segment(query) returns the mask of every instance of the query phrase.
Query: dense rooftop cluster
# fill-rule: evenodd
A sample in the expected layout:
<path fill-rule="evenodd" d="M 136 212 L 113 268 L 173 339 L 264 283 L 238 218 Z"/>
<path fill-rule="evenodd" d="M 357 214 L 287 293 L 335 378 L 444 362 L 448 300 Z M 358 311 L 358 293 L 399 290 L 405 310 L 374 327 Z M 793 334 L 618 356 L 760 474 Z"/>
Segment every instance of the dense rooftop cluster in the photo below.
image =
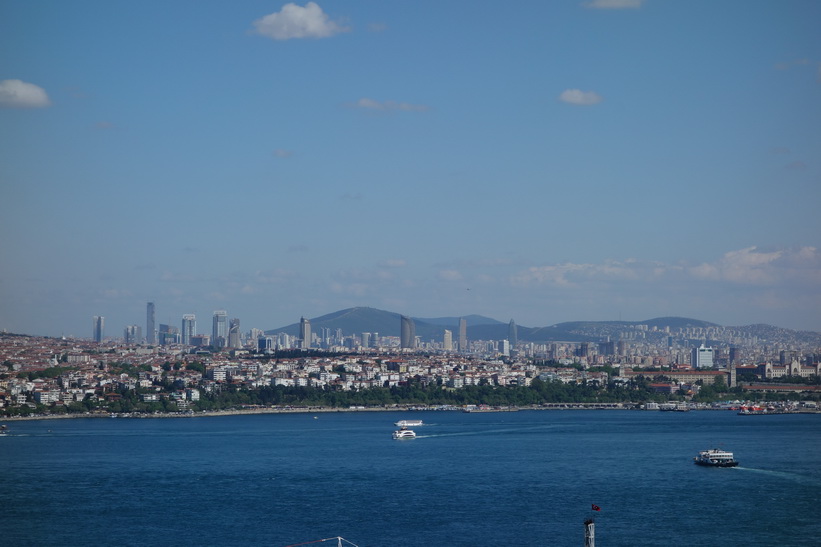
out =
<path fill-rule="evenodd" d="M 697 393 L 702 386 L 736 381 L 726 367 L 728 356 L 718 358 L 712 370 L 694 370 L 641 338 L 627 344 L 551 343 L 535 354 L 524 345 L 507 355 L 491 354 L 492 344 L 478 344 L 487 350 L 484 355 L 429 351 L 402 351 L 395 348 L 328 352 L 295 350 L 258 352 L 249 348 L 219 351 L 183 346 L 126 345 L 116 341 L 93 341 L 4 334 L 0 336 L 0 405 L 7 414 L 15 410 L 73 412 L 116 409 L 120 400 L 126 408 L 138 400 L 141 411 L 176 411 L 202 407 L 203 397 L 233 389 L 254 391 L 266 388 L 315 388 L 326 391 L 347 392 L 412 385 L 457 390 L 471 386 L 528 387 L 536 380 L 602 388 L 640 385 L 647 390 L 668 396 Z M 772 379 L 789 374 L 817 379 L 819 367 L 815 354 L 801 355 L 799 364 L 797 352 L 788 352 L 788 365 L 777 360 L 737 366 L 747 380 Z M 760 348 L 747 354 L 762 357 L 767 350 Z M 778 359 L 784 360 L 786 350 L 779 350 Z"/>

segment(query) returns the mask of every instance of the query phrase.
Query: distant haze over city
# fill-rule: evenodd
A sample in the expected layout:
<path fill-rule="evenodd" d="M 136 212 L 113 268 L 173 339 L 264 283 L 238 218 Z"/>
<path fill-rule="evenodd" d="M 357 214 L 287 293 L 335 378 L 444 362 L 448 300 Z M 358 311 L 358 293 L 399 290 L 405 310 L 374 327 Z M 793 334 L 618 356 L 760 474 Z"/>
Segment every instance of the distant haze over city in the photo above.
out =
<path fill-rule="evenodd" d="M 269 329 L 363 305 L 412 317 L 455 317 L 474 314 L 536 328 L 568 321 L 639 321 L 657 317 L 690 317 L 725 326 L 763 323 L 796 330 L 821 331 L 821 150 L 818 143 L 821 124 L 821 1 L 522 0 L 510 6 L 484 2 L 357 2 L 200 2 L 132 2 L 4 2 L 0 19 L 0 182 L 0 331 L 91 338 L 93 317 L 104 317 L 106 336 L 121 336 L 126 325 L 146 326 L 146 301 L 156 303 L 156 322 L 180 327 L 183 314 L 197 315 L 199 331 L 208 332 L 214 309 L 241 320 L 241 330 Z"/>

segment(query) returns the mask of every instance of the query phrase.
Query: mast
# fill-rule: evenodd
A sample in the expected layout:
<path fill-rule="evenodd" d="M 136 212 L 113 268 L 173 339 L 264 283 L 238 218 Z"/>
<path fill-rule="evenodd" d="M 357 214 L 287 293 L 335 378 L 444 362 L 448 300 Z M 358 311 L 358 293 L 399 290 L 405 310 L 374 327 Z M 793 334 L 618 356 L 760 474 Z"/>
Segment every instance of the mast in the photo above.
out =
<path fill-rule="evenodd" d="M 584 547 L 595 547 L 595 539 L 594 520 L 591 518 L 584 521 L 585 529 L 585 538 Z"/>

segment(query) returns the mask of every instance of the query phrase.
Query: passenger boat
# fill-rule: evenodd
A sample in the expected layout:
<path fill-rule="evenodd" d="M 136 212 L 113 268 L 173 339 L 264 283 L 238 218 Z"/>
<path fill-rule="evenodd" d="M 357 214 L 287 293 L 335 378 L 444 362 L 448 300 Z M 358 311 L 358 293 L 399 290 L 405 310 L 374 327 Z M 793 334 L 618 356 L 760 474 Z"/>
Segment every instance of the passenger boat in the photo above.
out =
<path fill-rule="evenodd" d="M 698 456 L 694 459 L 694 463 L 698 465 L 713 467 L 734 467 L 739 465 L 739 462 L 735 460 L 732 452 L 725 451 L 717 449 L 708 449 L 710 450 L 700 451 Z"/>
<path fill-rule="evenodd" d="M 397 422 L 396 421 L 395 426 L 400 427 L 416 427 L 424 425 L 422 420 L 401 420 Z"/>
<path fill-rule="evenodd" d="M 401 427 L 400 429 L 393 432 L 393 439 L 407 439 L 414 438 L 417 436 L 413 430 L 407 429 L 407 427 Z"/>

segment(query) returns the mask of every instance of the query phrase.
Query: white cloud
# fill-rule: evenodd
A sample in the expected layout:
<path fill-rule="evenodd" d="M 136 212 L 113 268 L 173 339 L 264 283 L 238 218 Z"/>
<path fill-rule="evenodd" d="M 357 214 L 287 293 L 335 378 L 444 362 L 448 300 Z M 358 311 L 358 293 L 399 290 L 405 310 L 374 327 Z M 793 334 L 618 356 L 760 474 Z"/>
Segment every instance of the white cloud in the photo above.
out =
<path fill-rule="evenodd" d="M 403 102 L 385 101 L 381 102 L 368 98 L 362 98 L 352 105 L 357 108 L 384 111 L 393 111 L 397 110 L 402 111 L 415 111 L 420 112 L 430 110 L 426 105 L 419 105 Z"/>
<path fill-rule="evenodd" d="M 448 269 L 439 271 L 438 276 L 441 280 L 450 281 L 459 281 L 463 280 L 463 275 L 458 270 Z"/>
<path fill-rule="evenodd" d="M 584 106 L 597 104 L 603 100 L 601 96 L 594 92 L 590 91 L 585 92 L 578 89 L 568 89 L 560 93 L 559 100 L 571 104 Z"/>
<path fill-rule="evenodd" d="M 696 279 L 730 282 L 743 285 L 785 285 L 789 284 L 816 285 L 821 284 L 821 255 L 815 247 L 805 247 L 795 250 L 791 249 L 767 252 L 759 251 L 756 246 L 728 252 L 714 263 L 705 263 L 686 269 Z"/>
<path fill-rule="evenodd" d="M 13 108 L 40 108 L 50 106 L 51 103 L 46 92 L 39 86 L 16 79 L 0 80 L 0 107 Z"/>
<path fill-rule="evenodd" d="M 342 32 L 347 32 L 351 29 L 329 19 L 329 16 L 314 2 L 309 2 L 303 7 L 290 3 L 284 5 L 280 11 L 265 16 L 253 22 L 256 33 L 277 40 L 286 40 L 300 38 L 326 38 Z"/>
<path fill-rule="evenodd" d="M 610 260 L 596 264 L 583 264 L 567 263 L 532 266 L 511 276 L 510 280 L 511 286 L 523 288 L 545 286 L 570 289 L 588 287 L 592 284 L 607 285 L 636 282 L 647 283 L 658 281 L 680 282 L 689 280 L 699 282 L 715 282 L 743 286 L 768 286 L 789 288 L 814 287 L 821 289 L 821 253 L 814 247 L 807 247 L 763 252 L 754 247 L 727 252 L 716 261 L 688 265 L 633 260 L 618 261 Z"/>
<path fill-rule="evenodd" d="M 633 9 L 640 8 L 644 1 L 645 0 L 591 0 L 583 4 L 585 7 L 593 9 Z"/>

